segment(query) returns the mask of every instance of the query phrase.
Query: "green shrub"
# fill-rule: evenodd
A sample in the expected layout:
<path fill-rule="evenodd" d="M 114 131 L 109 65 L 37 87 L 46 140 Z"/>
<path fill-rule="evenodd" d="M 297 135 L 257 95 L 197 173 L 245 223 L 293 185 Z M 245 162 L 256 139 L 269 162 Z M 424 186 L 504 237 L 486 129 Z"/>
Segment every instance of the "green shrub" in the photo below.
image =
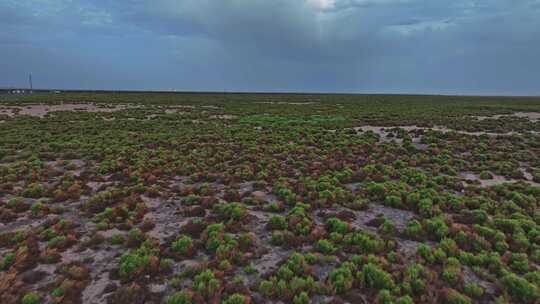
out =
<path fill-rule="evenodd" d="M 279 231 L 275 231 L 272 233 L 271 242 L 272 244 L 278 246 L 284 244 L 285 240 L 285 236 L 283 232 Z"/>
<path fill-rule="evenodd" d="M 264 210 L 267 211 L 274 212 L 278 212 L 282 210 L 284 208 L 278 203 L 276 202 L 272 202 L 264 206 Z"/>
<path fill-rule="evenodd" d="M 456 285 L 459 281 L 461 277 L 461 266 L 459 261 L 455 258 L 451 257 L 452 258 L 449 258 L 444 266 L 442 274 L 442 278 L 447 282 L 452 285 Z"/>
<path fill-rule="evenodd" d="M 48 241 L 47 246 L 53 248 L 59 248 L 65 245 L 67 241 L 67 240 L 66 236 L 60 235 L 61 236 L 57 236 Z"/>
<path fill-rule="evenodd" d="M 0 263 L 0 270 L 7 270 L 14 263 L 16 255 L 14 252 L 10 252 L 6 254 Z"/>
<path fill-rule="evenodd" d="M 143 232 L 138 228 L 132 228 L 128 233 L 128 237 L 129 241 L 134 243 L 137 244 L 144 241 L 145 237 Z"/>
<path fill-rule="evenodd" d="M 400 197 L 396 195 L 389 195 L 385 197 L 384 204 L 396 208 L 401 206 L 401 197 Z"/>
<path fill-rule="evenodd" d="M 303 236 L 309 235 L 309 234 L 311 231 L 312 224 L 310 220 L 306 217 L 303 217 L 300 222 L 296 224 L 293 228 L 294 233 L 298 235 L 305 235 Z"/>
<path fill-rule="evenodd" d="M 417 248 L 417 254 L 421 257 L 429 264 L 433 264 L 435 261 L 435 259 L 432 248 L 428 245 L 424 244 L 420 244 Z"/>
<path fill-rule="evenodd" d="M 258 272 L 254 265 L 252 264 L 254 263 L 252 263 L 248 264 L 248 265 L 244 267 L 244 272 L 247 274 L 254 274 Z"/>
<path fill-rule="evenodd" d="M 124 237 L 120 234 L 115 234 L 111 236 L 109 242 L 114 245 L 119 245 L 124 243 Z"/>
<path fill-rule="evenodd" d="M 218 248 L 216 250 L 216 258 L 219 260 L 232 259 L 237 256 L 238 256 L 239 252 L 239 245 L 238 241 L 235 240 L 233 235 L 231 234 L 224 234 L 222 239 L 219 244 Z"/>
<path fill-rule="evenodd" d="M 156 257 L 159 253 L 159 250 L 153 248 L 148 244 L 142 244 L 139 248 L 133 251 L 128 252 L 124 254 L 120 257 L 119 268 L 119 274 L 122 278 L 127 279 L 134 279 L 138 274 L 143 273 L 150 264 L 152 257 Z"/>
<path fill-rule="evenodd" d="M 378 229 L 379 232 L 383 235 L 390 236 L 396 233 L 396 229 L 392 221 L 387 219 L 385 219 L 381 226 Z"/>
<path fill-rule="evenodd" d="M 432 251 L 432 252 L 435 264 L 436 263 L 441 264 L 445 263 L 448 257 L 445 251 L 444 252 L 441 248 L 437 248 Z"/>
<path fill-rule="evenodd" d="M 305 259 L 308 264 L 315 264 L 319 260 L 317 255 L 310 252 L 309 252 L 304 255 L 304 257 Z"/>
<path fill-rule="evenodd" d="M 303 276 L 309 267 L 303 255 L 299 253 L 295 252 L 289 258 L 286 263 L 283 264 L 278 271 L 278 277 L 286 279 L 289 278 L 289 279 L 293 277 L 294 275 L 299 276 Z M 291 275 L 289 276 L 280 276 L 279 274 L 281 270 L 285 270 L 290 271 Z"/>
<path fill-rule="evenodd" d="M 62 297 L 64 294 L 64 292 L 62 288 L 56 288 L 51 292 L 51 296 L 54 297 L 59 298 L 57 297 Z"/>
<path fill-rule="evenodd" d="M 205 231 L 207 239 L 206 242 L 206 249 L 210 250 L 211 251 L 216 251 L 222 241 L 224 233 L 224 225 L 221 223 L 216 223 L 218 224 L 213 224 L 208 226 Z"/>
<path fill-rule="evenodd" d="M 416 220 L 413 219 L 408 222 L 405 231 L 405 233 L 408 237 L 413 238 L 417 238 L 422 235 L 422 226 L 420 222 Z"/>
<path fill-rule="evenodd" d="M 530 282 L 531 282 L 537 285 L 540 285 L 540 270 L 537 270 L 533 272 L 529 272 L 524 275 L 524 278 Z"/>
<path fill-rule="evenodd" d="M 431 217 L 433 214 L 433 201 L 430 199 L 426 198 L 421 200 L 420 201 L 418 204 L 418 209 L 420 214 L 425 217 Z"/>
<path fill-rule="evenodd" d="M 406 295 L 401 297 L 397 299 L 396 298 L 395 304 L 414 304 L 414 302 L 412 298 L 410 296 Z"/>
<path fill-rule="evenodd" d="M 167 304 L 191 304 L 192 302 L 192 294 L 186 291 L 181 291 L 175 293 L 167 298 L 165 302 Z"/>
<path fill-rule="evenodd" d="M 458 255 L 460 250 L 457 244 L 453 239 L 449 238 L 444 238 L 440 241 L 439 245 L 440 249 L 442 249 L 447 256 L 454 257 Z"/>
<path fill-rule="evenodd" d="M 517 251 L 524 252 L 526 252 L 530 246 L 530 243 L 526 235 L 522 232 L 516 232 L 518 233 L 514 233 L 512 237 L 512 241 L 515 246 Z"/>
<path fill-rule="evenodd" d="M 394 251 L 389 252 L 386 256 L 386 260 L 387 258 L 388 262 L 393 263 L 398 263 L 398 254 Z"/>
<path fill-rule="evenodd" d="M 290 280 L 289 284 L 289 288 L 292 293 L 296 294 L 303 291 L 311 291 L 315 290 L 316 286 L 315 281 L 311 276 L 306 277 L 306 278 L 295 276 Z"/>
<path fill-rule="evenodd" d="M 383 241 L 375 237 L 363 232 L 353 232 L 348 234 L 344 236 L 343 241 L 346 245 L 353 246 L 361 253 L 369 254 L 372 253 L 381 253 L 384 249 L 385 245 Z"/>
<path fill-rule="evenodd" d="M 357 197 L 351 202 L 345 205 L 348 207 L 354 210 L 363 210 L 367 209 L 369 205 L 369 201 L 366 199 L 362 197 Z"/>
<path fill-rule="evenodd" d="M 43 210 L 44 206 L 41 202 L 37 202 L 33 204 L 30 209 L 32 213 L 32 215 L 36 216 Z"/>
<path fill-rule="evenodd" d="M 366 188 L 369 195 L 375 199 L 379 200 L 383 200 L 385 196 L 386 190 L 386 189 L 384 185 L 379 183 L 374 183 L 372 182 L 368 184 Z"/>
<path fill-rule="evenodd" d="M 489 180 L 493 178 L 492 174 L 488 171 L 482 171 L 479 176 L 480 179 L 483 180 Z"/>
<path fill-rule="evenodd" d="M 448 283 L 452 285 L 454 285 L 458 283 L 460 278 L 460 273 L 458 269 L 453 267 L 445 267 L 442 273 L 442 279 Z"/>
<path fill-rule="evenodd" d="M 222 304 L 247 304 L 248 302 L 246 296 L 241 294 L 235 293 L 222 302 Z"/>
<path fill-rule="evenodd" d="M 183 201 L 183 204 L 188 205 L 197 205 L 199 204 L 201 199 L 199 195 L 191 194 L 187 196 L 186 196 Z"/>
<path fill-rule="evenodd" d="M 406 198 L 406 202 L 412 209 L 412 207 L 416 207 L 420 201 L 421 197 L 419 193 L 417 192 L 412 192 L 414 193 L 409 193 Z"/>
<path fill-rule="evenodd" d="M 484 289 L 480 286 L 477 284 L 473 283 L 469 283 L 464 286 L 464 292 L 469 296 L 474 298 L 478 298 L 482 297 L 484 293 Z"/>
<path fill-rule="evenodd" d="M 335 269 L 330 273 L 329 278 L 330 284 L 332 288 L 335 293 L 340 294 L 345 292 L 352 288 L 354 278 L 353 275 L 353 271 L 355 268 L 352 263 L 343 263 L 341 266 Z"/>
<path fill-rule="evenodd" d="M 37 183 L 32 183 L 24 190 L 23 190 L 22 194 L 24 197 L 31 198 L 40 198 L 46 195 L 47 193 L 47 189 L 44 185 Z"/>
<path fill-rule="evenodd" d="M 228 223 L 231 223 L 239 221 L 243 219 L 247 214 L 247 210 L 244 204 L 233 202 L 232 203 L 215 205 L 218 212 L 219 213 L 226 219 Z"/>
<path fill-rule="evenodd" d="M 395 285 L 390 274 L 386 272 L 380 268 L 376 265 L 371 263 L 367 263 L 369 264 L 364 265 L 361 271 L 357 275 L 359 280 L 363 286 L 367 288 L 371 288 L 379 290 L 384 289 L 392 289 Z"/>
<path fill-rule="evenodd" d="M 385 289 L 382 290 L 378 292 L 375 303 L 380 304 L 393 304 L 394 302 L 394 298 L 391 294 L 389 290 Z"/>
<path fill-rule="evenodd" d="M 540 292 L 537 286 L 529 282 L 525 279 L 514 274 L 511 273 L 504 276 L 501 280 L 501 282 L 506 293 L 510 295 L 514 299 L 519 302 L 524 303 L 536 303 L 540 298 Z"/>
<path fill-rule="evenodd" d="M 207 270 L 202 272 L 195 276 L 193 285 L 193 289 L 204 297 L 206 298 L 210 298 L 221 289 L 221 282 L 216 278 L 212 270 Z"/>
<path fill-rule="evenodd" d="M 510 258 L 508 263 L 510 267 L 511 268 L 515 271 L 520 273 L 524 273 L 528 271 L 529 267 L 529 263 L 527 254 L 523 253 L 511 253 Z"/>
<path fill-rule="evenodd" d="M 87 202 L 83 205 L 83 209 L 88 212 L 93 213 L 99 213 L 105 210 L 105 208 L 109 207 L 116 202 L 121 198 L 130 194 L 127 191 L 119 189 L 113 188 L 106 191 L 100 192 L 96 194 L 89 198 Z"/>
<path fill-rule="evenodd" d="M 275 230 L 282 230 L 287 229 L 288 225 L 286 220 L 285 217 L 276 215 L 275 215 L 271 217 L 268 224 L 270 229 Z"/>
<path fill-rule="evenodd" d="M 439 240 L 443 238 L 449 233 L 449 229 L 448 227 L 442 218 L 438 217 L 438 218 L 429 219 L 425 221 L 426 225 L 426 230 L 429 235 L 434 235 L 437 240 Z"/>
<path fill-rule="evenodd" d="M 333 217 L 329 218 L 326 222 L 329 232 L 336 232 L 342 234 L 346 234 L 349 230 L 349 224 L 337 218 Z"/>
<path fill-rule="evenodd" d="M 192 238 L 186 235 L 181 235 L 177 240 L 173 242 L 171 246 L 171 250 L 176 253 L 178 253 L 182 255 L 186 255 L 192 251 L 193 247 L 193 243 Z"/>
<path fill-rule="evenodd" d="M 310 302 L 310 300 L 308 295 L 306 292 L 302 292 L 299 294 L 295 295 L 294 299 L 293 300 L 293 304 L 309 304 Z"/>
<path fill-rule="evenodd" d="M 325 239 L 321 239 L 323 240 L 319 240 L 316 245 L 317 250 L 325 254 L 332 254 L 337 250 L 331 242 Z"/>
<path fill-rule="evenodd" d="M 445 304 L 472 304 L 472 303 L 471 299 L 464 295 L 453 289 L 449 289 L 446 293 L 444 301 Z"/>
<path fill-rule="evenodd" d="M 405 274 L 405 281 L 410 288 L 410 292 L 414 295 L 420 295 L 424 293 L 426 289 L 426 286 L 424 278 L 425 274 L 425 270 L 423 266 L 419 264 L 413 264 L 408 266 Z"/>
<path fill-rule="evenodd" d="M 226 260 L 221 260 L 218 266 L 219 269 L 225 271 L 232 269 L 232 265 L 230 261 Z"/>
<path fill-rule="evenodd" d="M 35 292 L 32 292 L 25 294 L 21 302 L 23 304 L 37 304 L 41 303 L 41 296 Z"/>
<path fill-rule="evenodd" d="M 267 280 L 263 280 L 259 285 L 258 291 L 264 296 L 267 297 L 271 297 L 274 293 L 274 285 L 271 281 Z"/>

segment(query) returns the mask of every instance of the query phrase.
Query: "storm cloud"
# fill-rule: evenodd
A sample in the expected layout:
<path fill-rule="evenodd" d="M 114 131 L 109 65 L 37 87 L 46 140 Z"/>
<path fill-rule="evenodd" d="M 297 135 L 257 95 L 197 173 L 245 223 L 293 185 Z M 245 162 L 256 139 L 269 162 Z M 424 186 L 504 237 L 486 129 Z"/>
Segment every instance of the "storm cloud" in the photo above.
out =
<path fill-rule="evenodd" d="M 97 89 L 259 91 L 346 92 L 540 95 L 540 0 L 456 0 L 452 1 L 390 0 L 96 0 L 0 0 L 0 86 L 24 86 L 28 73 L 32 73 L 37 87 L 67 89 Z"/>

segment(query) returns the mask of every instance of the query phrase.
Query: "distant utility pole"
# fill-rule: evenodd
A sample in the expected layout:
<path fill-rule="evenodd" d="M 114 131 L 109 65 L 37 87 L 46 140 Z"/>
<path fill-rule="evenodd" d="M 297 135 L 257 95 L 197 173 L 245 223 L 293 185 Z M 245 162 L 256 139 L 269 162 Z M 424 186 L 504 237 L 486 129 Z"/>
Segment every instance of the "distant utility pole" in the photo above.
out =
<path fill-rule="evenodd" d="M 32 92 L 33 88 L 32 78 L 32 74 L 29 74 L 29 78 L 30 92 Z"/>

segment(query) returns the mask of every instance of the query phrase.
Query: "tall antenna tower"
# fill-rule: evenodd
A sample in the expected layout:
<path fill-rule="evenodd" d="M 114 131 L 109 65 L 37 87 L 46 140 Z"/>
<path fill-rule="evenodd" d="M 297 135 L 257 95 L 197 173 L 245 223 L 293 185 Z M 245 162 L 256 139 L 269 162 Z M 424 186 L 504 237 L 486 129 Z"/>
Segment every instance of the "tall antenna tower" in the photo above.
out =
<path fill-rule="evenodd" d="M 33 74 L 29 74 L 29 80 L 30 92 L 32 92 L 33 88 L 32 75 Z"/>

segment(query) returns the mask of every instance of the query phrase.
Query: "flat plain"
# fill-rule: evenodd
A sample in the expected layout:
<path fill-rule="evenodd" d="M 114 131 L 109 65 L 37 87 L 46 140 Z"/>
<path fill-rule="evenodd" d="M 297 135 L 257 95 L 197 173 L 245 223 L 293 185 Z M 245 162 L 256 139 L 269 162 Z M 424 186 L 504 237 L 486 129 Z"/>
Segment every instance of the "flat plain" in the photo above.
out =
<path fill-rule="evenodd" d="M 387 303 L 540 303 L 540 98 L 370 95 L 101 93 L 82 92 L 11 97 L 0 96 L 0 303 L 47 303 L 227 303 Z"/>

